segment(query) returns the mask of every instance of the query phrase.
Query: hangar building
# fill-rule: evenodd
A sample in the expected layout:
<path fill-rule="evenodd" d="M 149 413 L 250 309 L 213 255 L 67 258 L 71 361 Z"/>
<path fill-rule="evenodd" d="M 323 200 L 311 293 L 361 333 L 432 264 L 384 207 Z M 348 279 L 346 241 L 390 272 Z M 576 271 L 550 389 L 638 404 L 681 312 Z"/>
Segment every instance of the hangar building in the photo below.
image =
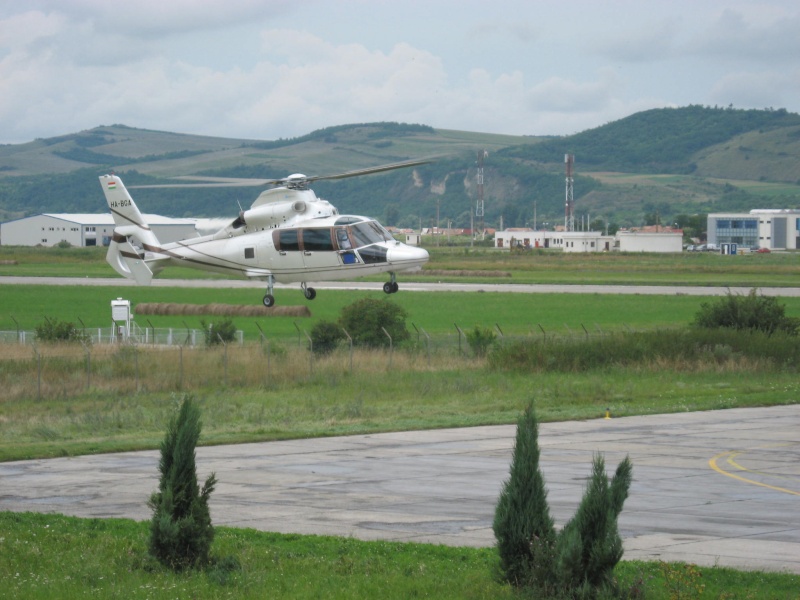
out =
<path fill-rule="evenodd" d="M 560 249 L 566 252 L 607 252 L 613 250 L 627 252 L 671 252 L 680 253 L 682 249 L 682 231 L 640 232 L 619 231 L 615 236 L 604 235 L 600 232 L 591 232 L 535 231 L 523 228 L 513 228 L 503 231 L 497 231 L 495 235 L 495 246 L 499 248 L 508 248 L 515 247 Z"/>
<path fill-rule="evenodd" d="M 108 246 L 115 226 L 112 216 L 108 214 L 43 214 L 24 218 L 0 224 L 0 245 L 38 246 L 53 246 L 63 241 L 77 247 Z M 142 215 L 159 240 L 164 243 L 197 236 L 195 226 L 198 219 L 186 218 L 171 218 L 152 214 Z"/>

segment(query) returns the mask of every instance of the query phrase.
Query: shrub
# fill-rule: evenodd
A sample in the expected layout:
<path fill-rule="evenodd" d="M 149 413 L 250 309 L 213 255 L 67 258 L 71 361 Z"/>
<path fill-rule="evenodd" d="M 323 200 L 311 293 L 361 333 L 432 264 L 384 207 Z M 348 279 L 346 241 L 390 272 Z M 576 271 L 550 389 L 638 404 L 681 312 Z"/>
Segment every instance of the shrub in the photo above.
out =
<path fill-rule="evenodd" d="M 201 320 L 201 325 L 204 331 L 206 345 L 210 346 L 217 345 L 223 342 L 228 343 L 235 341 L 236 335 L 236 326 L 229 317 L 206 325 L 205 320 Z"/>
<path fill-rule="evenodd" d="M 409 339 L 410 335 L 406 327 L 405 321 L 407 314 L 403 308 L 387 300 L 379 300 L 368 298 L 363 298 L 343 308 L 340 317 L 340 324 L 352 338 L 355 345 L 374 347 L 384 347 L 390 344 L 384 329 L 391 337 L 394 344 Z"/>
<path fill-rule="evenodd" d="M 628 456 L 620 463 L 610 484 L 606 474 L 604 460 L 601 455 L 594 455 L 592 474 L 580 505 L 574 516 L 564 527 L 558 535 L 555 551 L 555 570 L 559 588 L 577 597 L 593 597 L 599 589 L 608 592 L 613 590 L 613 569 L 623 556 L 622 541 L 618 533 L 617 520 L 627 496 L 632 478 L 632 467 Z"/>
<path fill-rule="evenodd" d="M 335 350 L 339 343 L 346 337 L 338 323 L 323 320 L 316 323 L 312 328 L 310 336 L 312 343 L 312 348 L 315 353 L 322 354 L 327 354 Z"/>
<path fill-rule="evenodd" d="M 511 463 L 509 479 L 503 484 L 493 520 L 493 529 L 500 558 L 500 567 L 506 580 L 513 585 L 520 586 L 525 584 L 532 578 L 540 578 L 548 573 L 552 564 L 551 550 L 555 536 L 554 522 L 550 516 L 543 474 L 539 468 L 538 423 L 533 409 L 530 405 L 518 420 L 516 436 Z"/>
<path fill-rule="evenodd" d="M 757 294 L 756 289 L 752 289 L 747 296 L 729 294 L 712 302 L 703 303 L 694 320 L 694 326 L 708 328 L 730 328 L 740 330 L 760 331 L 770 335 L 778 331 L 784 332 L 790 335 L 797 335 L 800 328 L 800 319 L 785 316 L 785 306 L 779 303 L 775 297 L 770 297 Z"/>
<path fill-rule="evenodd" d="M 622 543 L 616 523 L 632 482 L 632 466 L 627 456 L 619 465 L 613 479 L 609 483 L 602 456 L 594 455 L 592 475 L 576 514 L 557 535 L 548 507 L 544 479 L 539 466 L 538 425 L 532 406 L 529 406 L 518 421 L 509 479 L 504 483 L 496 508 L 493 524 L 503 577 L 512 585 L 530 588 L 536 597 L 592 598 L 618 595 L 612 575 L 615 567 L 623 555 Z"/>
<path fill-rule="evenodd" d="M 484 357 L 496 340 L 496 334 L 490 328 L 483 328 L 476 325 L 473 330 L 466 333 L 465 335 L 468 343 L 475 356 L 480 357 Z"/>
<path fill-rule="evenodd" d="M 171 419 L 161 445 L 160 474 L 159 490 L 152 495 L 148 503 L 153 512 L 150 528 L 149 551 L 159 562 L 176 571 L 207 564 L 214 534 L 208 506 L 208 500 L 216 484 L 216 476 L 212 473 L 207 479 L 202 489 L 199 489 L 196 470 L 195 449 L 201 430 L 199 409 L 194 405 L 190 396 L 185 396 L 178 414 Z"/>
<path fill-rule="evenodd" d="M 79 342 L 90 343 L 92 339 L 80 330 L 71 322 L 62 321 L 56 318 L 52 319 L 45 317 L 45 321 L 39 325 L 35 327 L 35 334 L 37 340 L 45 342 Z"/>

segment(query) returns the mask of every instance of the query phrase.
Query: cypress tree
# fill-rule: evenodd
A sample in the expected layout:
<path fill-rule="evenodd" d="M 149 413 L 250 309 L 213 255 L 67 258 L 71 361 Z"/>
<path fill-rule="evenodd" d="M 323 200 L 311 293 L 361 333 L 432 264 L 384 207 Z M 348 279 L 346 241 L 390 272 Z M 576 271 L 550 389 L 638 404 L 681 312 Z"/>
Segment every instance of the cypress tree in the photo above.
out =
<path fill-rule="evenodd" d="M 214 532 L 211 522 L 208 501 L 216 483 L 215 473 L 209 476 L 201 490 L 199 489 L 196 470 L 195 448 L 201 431 L 200 412 L 193 402 L 190 396 L 186 396 L 177 415 L 170 420 L 161 448 L 159 490 L 151 495 L 149 505 L 153 512 L 150 528 L 149 552 L 163 564 L 176 571 L 207 563 Z"/>
<path fill-rule="evenodd" d="M 593 459 L 592 474 L 581 502 L 573 518 L 566 524 L 557 537 L 554 564 L 559 588 L 573 597 L 588 598 L 594 597 L 601 590 L 610 590 L 613 586 L 613 569 L 622 557 L 623 548 L 617 525 L 617 519 L 623 507 L 632 479 L 632 466 L 628 456 L 620 463 L 610 484 L 605 471 L 604 458 L 598 454 Z"/>
<path fill-rule="evenodd" d="M 539 467 L 538 424 L 533 407 L 529 406 L 518 421 L 509 478 L 503 485 L 494 516 L 493 528 L 500 557 L 500 567 L 506 580 L 513 585 L 522 586 L 535 581 L 543 582 L 550 578 L 551 566 L 551 554 L 555 536 L 554 523 L 550 515 L 544 478 Z"/>

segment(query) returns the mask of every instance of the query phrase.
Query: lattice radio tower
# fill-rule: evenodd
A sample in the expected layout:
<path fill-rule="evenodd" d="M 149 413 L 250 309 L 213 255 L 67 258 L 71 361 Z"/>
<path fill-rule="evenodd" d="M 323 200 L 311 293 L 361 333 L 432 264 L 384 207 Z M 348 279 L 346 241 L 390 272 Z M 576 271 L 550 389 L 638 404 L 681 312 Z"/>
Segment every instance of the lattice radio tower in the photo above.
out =
<path fill-rule="evenodd" d="M 488 152 L 485 150 L 478 151 L 477 160 L 477 198 L 475 215 L 478 219 L 478 230 L 480 233 L 480 238 L 482 241 L 485 237 L 484 210 L 484 159 L 488 156 Z"/>
<path fill-rule="evenodd" d="M 566 176 L 566 190 L 565 213 L 565 231 L 571 232 L 575 231 L 574 205 L 573 186 L 574 182 L 573 177 L 574 155 L 570 154 L 565 154 Z"/>

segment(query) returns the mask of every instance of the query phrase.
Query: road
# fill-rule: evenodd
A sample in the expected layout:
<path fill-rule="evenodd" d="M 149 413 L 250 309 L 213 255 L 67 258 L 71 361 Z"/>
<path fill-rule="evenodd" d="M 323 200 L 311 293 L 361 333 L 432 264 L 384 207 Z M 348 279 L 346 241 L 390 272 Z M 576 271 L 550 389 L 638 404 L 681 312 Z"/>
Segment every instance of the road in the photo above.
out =
<path fill-rule="evenodd" d="M 560 526 L 574 513 L 591 467 L 592 453 L 603 452 L 609 472 L 627 454 L 633 462 L 634 480 L 619 523 L 627 559 L 679 561 L 739 568 L 800 573 L 800 404 L 784 407 L 739 409 L 542 424 L 540 434 L 541 458 L 552 514 Z M 501 485 L 507 477 L 515 428 L 509 425 L 406 432 L 198 448 L 199 477 L 215 471 L 220 483 L 210 499 L 214 524 L 288 533 L 319 534 L 464 546 L 492 546 L 491 520 Z M 0 510 L 60 513 L 84 517 L 148 519 L 147 498 L 157 487 L 158 452 L 151 451 L 55 459 L 0 463 Z"/>
<path fill-rule="evenodd" d="M 736 287 L 690 286 L 596 285 L 517 284 L 422 283 L 400 281 L 400 291 L 415 291 L 438 292 L 444 291 L 525 293 L 629 294 L 658 295 L 720 296 L 730 293 L 747 295 L 752 288 Z M 74 285 L 120 287 L 136 287 L 136 282 L 121 278 L 29 277 L 1 276 L 0 285 Z M 266 290 L 266 286 L 263 282 L 243 280 L 203 279 L 192 280 L 172 279 L 153 279 L 151 286 L 156 287 L 222 288 L 249 288 Z M 381 290 L 383 284 L 379 282 L 348 281 L 344 282 L 322 282 L 312 284 L 317 290 L 334 289 Z M 764 287 L 759 289 L 762 294 L 777 297 L 800 297 L 800 287 Z M 276 289 L 299 289 L 299 284 L 276 284 Z"/>

